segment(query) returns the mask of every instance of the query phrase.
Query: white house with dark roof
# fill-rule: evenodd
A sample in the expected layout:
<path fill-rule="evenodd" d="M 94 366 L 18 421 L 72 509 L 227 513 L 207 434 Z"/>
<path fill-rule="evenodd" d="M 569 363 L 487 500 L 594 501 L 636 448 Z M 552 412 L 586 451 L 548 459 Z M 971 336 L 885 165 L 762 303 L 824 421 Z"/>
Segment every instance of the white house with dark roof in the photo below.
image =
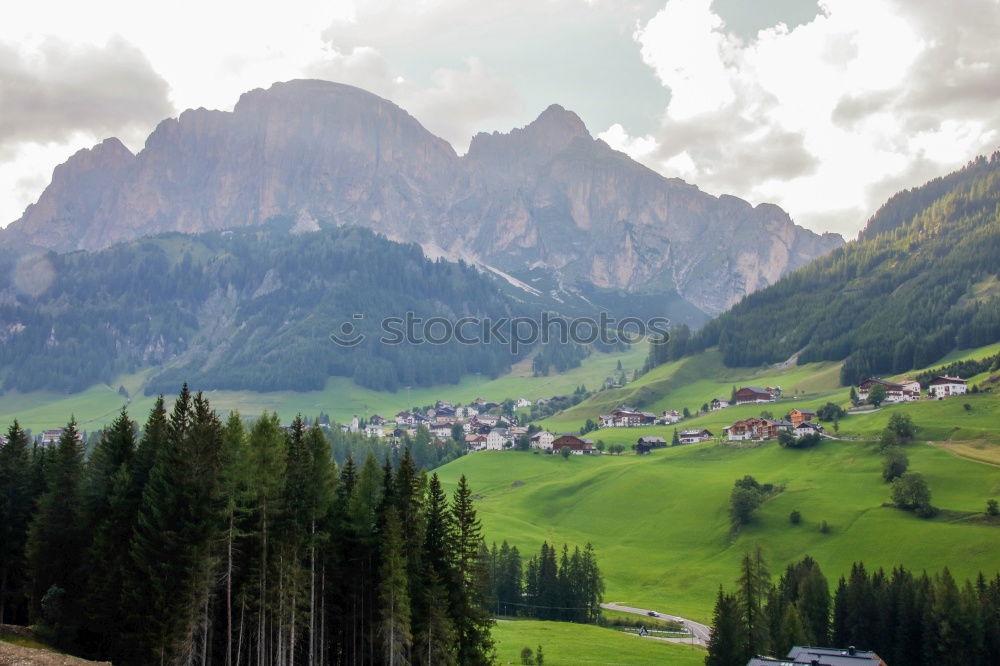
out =
<path fill-rule="evenodd" d="M 943 376 L 939 376 L 931 380 L 928 384 L 928 393 L 932 396 L 940 399 L 955 395 L 962 395 L 967 393 L 967 381 L 959 377 Z"/>

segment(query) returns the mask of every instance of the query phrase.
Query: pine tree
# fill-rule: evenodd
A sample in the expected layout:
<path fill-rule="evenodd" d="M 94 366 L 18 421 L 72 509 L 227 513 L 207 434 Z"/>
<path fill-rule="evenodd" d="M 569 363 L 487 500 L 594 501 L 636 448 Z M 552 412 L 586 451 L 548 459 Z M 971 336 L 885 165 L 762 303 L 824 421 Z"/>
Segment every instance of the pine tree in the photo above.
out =
<path fill-rule="evenodd" d="M 81 500 L 83 476 L 83 448 L 74 418 L 63 430 L 46 471 L 46 489 L 39 499 L 29 530 L 26 548 L 31 582 L 31 601 L 34 617 L 41 619 L 54 634 L 54 639 L 65 645 L 73 640 L 75 629 L 71 624 L 76 615 L 73 609 L 80 604 L 79 594 L 78 557 L 85 543 L 86 536 L 81 514 Z M 43 598 L 57 590 L 61 592 L 50 598 L 61 600 L 57 608 L 54 604 L 42 614 Z"/>
<path fill-rule="evenodd" d="M 15 419 L 8 430 L 5 444 L 0 445 L 0 623 L 27 623 L 25 604 L 26 591 L 22 582 L 25 576 L 25 546 L 34 498 L 28 437 Z"/>
<path fill-rule="evenodd" d="M 135 427 L 124 407 L 109 429 L 104 431 L 89 460 L 84 495 L 85 522 L 91 535 L 91 543 L 84 560 L 87 572 L 85 598 L 88 614 L 87 639 L 95 643 L 90 647 L 97 655 L 112 655 L 120 661 L 125 655 L 121 643 L 120 604 L 124 594 L 124 584 L 131 566 L 128 550 L 121 546 L 130 542 L 136 519 L 137 504 L 132 501 L 131 491 L 132 485 L 131 470 L 136 448 Z"/>
<path fill-rule="evenodd" d="M 713 630 L 707 646 L 706 666 L 742 666 L 747 662 L 745 640 L 745 632 L 740 605 L 735 595 L 725 594 L 720 585 L 713 616 Z"/>
<path fill-rule="evenodd" d="M 452 504 L 452 514 L 455 532 L 454 563 L 456 578 L 451 590 L 453 615 L 452 620 L 456 630 L 458 663 L 473 665 L 490 663 L 489 653 L 493 647 L 489 632 L 493 621 L 482 608 L 485 595 L 484 565 L 480 553 L 483 544 L 480 522 L 473 506 L 472 493 L 463 474 L 454 494 Z"/>
<path fill-rule="evenodd" d="M 770 576 L 765 564 L 760 546 L 756 547 L 754 553 L 746 552 L 741 562 L 737 596 L 739 601 L 746 633 L 744 661 L 758 654 L 765 654 L 769 648 L 768 624 L 764 609 L 764 605 L 770 586 Z"/>
<path fill-rule="evenodd" d="M 400 666 L 410 663 L 409 654 L 411 646 L 410 607 L 402 531 L 396 507 L 389 506 L 386 513 L 384 530 L 381 536 L 381 548 L 382 564 L 379 590 L 380 612 L 379 628 L 381 636 L 383 661 L 389 666 Z"/>
<path fill-rule="evenodd" d="M 212 546 L 221 535 L 224 513 L 219 481 L 223 460 L 222 425 L 200 393 L 193 401 L 185 384 L 176 401 L 168 423 L 166 440 L 153 465 L 139 511 L 138 525 L 132 540 L 131 557 L 143 583 L 131 590 L 137 602 L 144 602 L 151 611 L 144 619 L 137 646 L 146 659 L 167 660 L 186 659 L 193 651 L 202 608 L 206 601 L 213 568 Z"/>

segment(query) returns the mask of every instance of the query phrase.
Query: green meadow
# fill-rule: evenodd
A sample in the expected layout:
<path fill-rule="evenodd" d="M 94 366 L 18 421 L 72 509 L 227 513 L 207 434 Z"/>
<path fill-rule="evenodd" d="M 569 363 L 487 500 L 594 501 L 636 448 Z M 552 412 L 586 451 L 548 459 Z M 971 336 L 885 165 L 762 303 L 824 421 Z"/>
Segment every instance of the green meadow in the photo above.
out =
<path fill-rule="evenodd" d="M 526 646 L 534 652 L 540 644 L 543 649 L 545 666 L 569 666 L 606 665 L 639 666 L 647 664 L 669 664 L 673 666 L 700 666 L 704 664 L 705 651 L 700 648 L 639 637 L 611 629 L 590 625 L 524 620 L 499 620 L 492 630 L 499 664 L 521 664 L 520 652 Z"/>
<path fill-rule="evenodd" d="M 910 513 L 883 506 L 890 498 L 889 486 L 882 481 L 880 457 L 874 444 L 857 441 L 826 441 L 811 450 L 785 450 L 773 442 L 743 450 L 711 443 L 656 450 L 650 456 L 574 456 L 568 459 L 529 452 L 479 452 L 455 461 L 438 470 L 444 482 L 452 487 L 464 473 L 473 487 L 488 542 L 507 540 L 526 553 L 537 551 L 542 541 L 575 544 L 594 543 L 607 584 L 605 599 L 682 615 L 708 623 L 718 585 L 732 586 L 740 556 L 760 543 L 774 573 L 808 553 L 817 559 L 832 584 L 858 559 L 870 566 L 890 567 L 900 564 L 919 571 L 949 566 L 959 578 L 971 578 L 981 570 L 992 575 L 1000 569 L 1000 524 L 986 520 L 982 513 L 988 498 L 1000 497 L 1000 467 L 967 460 L 947 450 L 921 443 L 907 446 L 911 470 L 924 473 L 932 492 L 932 503 L 943 511 L 933 520 L 921 520 Z M 766 502 L 749 525 L 735 534 L 730 527 L 727 502 L 734 481 L 747 474 L 784 487 L 784 491 Z M 793 509 L 802 512 L 802 524 L 792 525 L 787 517 Z M 829 522 L 829 534 L 819 531 L 823 520 Z"/>
<path fill-rule="evenodd" d="M 647 346 L 642 342 L 623 352 L 612 354 L 594 353 L 583 361 L 581 366 L 560 374 L 538 377 L 532 375 L 530 358 L 513 367 L 510 373 L 495 379 L 473 375 L 467 376 L 458 384 L 414 388 L 393 393 L 375 391 L 357 386 L 349 378 L 331 377 L 324 390 L 312 392 L 287 392 L 211 391 L 207 394 L 213 406 L 222 413 L 235 409 L 248 416 L 256 416 L 266 410 L 276 412 L 289 421 L 297 413 L 316 417 L 322 410 L 337 422 L 349 422 L 353 415 L 368 416 L 376 412 L 389 417 L 397 412 L 443 400 L 466 404 L 480 396 L 493 401 L 522 397 L 532 399 L 571 394 L 578 385 L 597 387 L 609 376 L 614 375 L 619 360 L 627 372 L 641 367 L 645 359 Z M 119 409 L 126 403 L 133 418 L 143 422 L 155 398 L 142 394 L 151 369 L 142 372 L 117 378 L 111 385 L 98 384 L 83 392 L 68 395 L 49 391 L 24 394 L 9 392 L 0 397 L 0 425 L 4 428 L 15 417 L 26 427 L 35 432 L 64 425 L 72 413 L 85 430 L 98 429 L 110 422 Z M 131 397 L 129 401 L 117 392 L 122 385 Z"/>

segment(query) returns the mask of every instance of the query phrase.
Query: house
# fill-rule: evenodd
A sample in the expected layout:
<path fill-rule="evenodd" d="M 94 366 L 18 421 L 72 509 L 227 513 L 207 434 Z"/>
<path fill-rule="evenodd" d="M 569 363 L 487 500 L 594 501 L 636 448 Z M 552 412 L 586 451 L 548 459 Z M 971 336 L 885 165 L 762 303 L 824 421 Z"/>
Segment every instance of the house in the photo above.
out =
<path fill-rule="evenodd" d="M 769 439 L 777 437 L 778 433 L 782 431 L 790 431 L 794 429 L 793 425 L 790 421 L 767 419 L 759 419 L 756 430 L 757 438 L 762 439 Z"/>
<path fill-rule="evenodd" d="M 710 440 L 714 435 L 707 429 L 697 429 L 695 430 L 683 430 L 679 432 L 679 440 L 681 444 L 686 444 L 702 442 Z"/>
<path fill-rule="evenodd" d="M 430 426 L 430 433 L 440 440 L 448 440 L 452 435 L 452 427 L 454 424 L 450 422 L 440 422 Z"/>
<path fill-rule="evenodd" d="M 47 430 L 43 431 L 39 439 L 39 446 L 44 447 L 57 445 L 64 431 L 63 427 L 58 429 Z M 83 437 L 81 433 L 77 431 L 76 436 L 77 441 L 82 441 Z"/>
<path fill-rule="evenodd" d="M 675 410 L 665 410 L 662 414 L 660 418 L 663 423 L 668 424 L 673 424 L 679 422 L 682 418 L 681 413 Z"/>
<path fill-rule="evenodd" d="M 484 450 L 487 445 L 487 436 L 478 434 L 470 434 L 465 436 L 465 444 L 470 451 L 477 451 Z"/>
<path fill-rule="evenodd" d="M 397 425 L 414 425 L 417 417 L 413 414 L 409 412 L 400 412 L 395 415 L 395 421 Z"/>
<path fill-rule="evenodd" d="M 440 422 L 447 420 L 453 420 L 456 416 L 456 410 L 449 406 L 443 406 L 433 410 L 433 417 L 435 421 Z"/>
<path fill-rule="evenodd" d="M 788 421 L 750 417 L 735 422 L 731 425 L 724 428 L 723 432 L 729 441 L 740 441 L 756 439 L 768 439 L 776 437 L 780 431 L 791 431 L 795 428 L 792 423 Z"/>
<path fill-rule="evenodd" d="M 664 448 L 668 445 L 663 437 L 655 436 L 643 436 L 638 438 L 635 448 L 637 454 L 642 455 L 650 452 L 650 450 L 658 448 Z"/>
<path fill-rule="evenodd" d="M 487 436 L 486 446 L 487 450 L 503 450 L 511 439 L 508 431 L 504 428 L 492 428 Z"/>
<path fill-rule="evenodd" d="M 552 449 L 555 436 L 553 433 L 545 431 L 541 431 L 534 434 L 531 438 L 531 447 L 543 450 L 550 450 Z"/>
<path fill-rule="evenodd" d="M 623 406 L 612 410 L 610 414 L 600 416 L 601 427 L 631 427 L 654 424 L 656 417 L 653 413 L 641 412 L 625 406 Z"/>
<path fill-rule="evenodd" d="M 752 418 L 738 420 L 731 425 L 723 428 L 724 435 L 730 441 L 737 441 L 750 440 L 755 438 L 755 426 L 758 419 Z"/>
<path fill-rule="evenodd" d="M 516 408 L 524 408 L 532 406 L 532 401 L 522 397 L 517 399 L 516 404 Z"/>
<path fill-rule="evenodd" d="M 775 394 L 763 388 L 752 386 L 746 386 L 737 390 L 735 396 L 737 405 L 771 402 L 775 399 Z"/>
<path fill-rule="evenodd" d="M 373 437 L 382 438 L 384 435 L 384 431 L 383 426 L 379 424 L 369 423 L 364 429 L 365 435 L 368 437 Z"/>
<path fill-rule="evenodd" d="M 790 419 L 792 424 L 797 427 L 802 423 L 813 420 L 816 416 L 815 412 L 810 410 L 794 409 L 790 413 Z"/>
<path fill-rule="evenodd" d="M 909 382 L 905 385 L 873 377 L 865 380 L 859 384 L 857 390 L 860 402 L 867 402 L 872 388 L 877 384 L 882 385 L 885 389 L 886 394 L 885 403 L 895 403 L 916 400 L 920 397 L 919 385 L 914 382 Z"/>
<path fill-rule="evenodd" d="M 875 652 L 859 650 L 852 646 L 847 648 L 823 648 L 803 646 L 794 646 L 783 660 L 769 657 L 754 657 L 747 662 L 747 666 L 887 666 L 886 662 L 881 659 Z"/>
<path fill-rule="evenodd" d="M 795 436 L 800 438 L 801 437 L 813 434 L 822 434 L 823 430 L 822 426 L 816 423 L 809 421 L 803 421 L 795 426 L 792 431 Z"/>
<path fill-rule="evenodd" d="M 721 398 L 713 398 L 710 404 L 710 411 L 716 411 L 723 408 L 729 407 L 730 405 L 729 401 Z"/>
<path fill-rule="evenodd" d="M 592 440 L 586 439 L 582 439 L 575 435 L 567 433 L 562 435 L 554 440 L 552 446 L 553 453 L 560 454 L 563 447 L 568 447 L 574 455 L 591 454 L 594 449 Z"/>
<path fill-rule="evenodd" d="M 383 417 L 378 414 L 373 414 L 369 420 L 370 424 L 382 426 L 386 424 L 387 420 Z"/>
<path fill-rule="evenodd" d="M 477 397 L 475 401 L 474 401 L 476 405 L 482 406 L 486 404 L 486 400 L 485 399 L 481 397 Z"/>
<path fill-rule="evenodd" d="M 479 414 L 474 419 L 476 423 L 481 426 L 487 426 L 492 427 L 497 425 L 499 418 L 497 415 L 487 414 Z"/>
<path fill-rule="evenodd" d="M 939 399 L 954 395 L 961 395 L 967 393 L 967 381 L 958 377 L 940 376 L 931 380 L 928 385 L 928 391 L 930 395 Z"/>

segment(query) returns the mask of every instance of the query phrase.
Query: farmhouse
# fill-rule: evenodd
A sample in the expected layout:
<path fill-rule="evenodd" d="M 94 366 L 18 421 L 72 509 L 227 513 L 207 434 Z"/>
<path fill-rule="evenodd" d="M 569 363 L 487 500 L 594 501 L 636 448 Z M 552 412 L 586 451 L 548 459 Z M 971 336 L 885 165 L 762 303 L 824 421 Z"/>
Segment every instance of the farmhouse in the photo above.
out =
<path fill-rule="evenodd" d="M 516 404 L 516 408 L 524 408 L 532 406 L 532 401 L 522 397 L 517 399 Z"/>
<path fill-rule="evenodd" d="M 534 434 L 531 438 L 531 447 L 543 450 L 550 450 L 552 449 L 555 436 L 553 433 L 545 431 L 541 431 Z"/>
<path fill-rule="evenodd" d="M 911 381 L 902 384 L 893 382 L 879 378 L 868 378 L 859 384 L 857 391 L 860 402 L 867 402 L 872 388 L 876 385 L 881 385 L 885 388 L 886 396 L 885 402 L 890 403 L 895 403 L 915 400 L 919 399 L 920 395 L 919 383 Z"/>
<path fill-rule="evenodd" d="M 449 439 L 452 434 L 452 428 L 453 424 L 449 422 L 440 422 L 430 426 L 430 431 L 437 439 L 444 440 Z"/>
<path fill-rule="evenodd" d="M 370 424 L 381 426 L 385 425 L 388 421 L 383 417 L 378 414 L 373 414 L 369 420 Z"/>
<path fill-rule="evenodd" d="M 487 436 L 478 434 L 471 434 L 465 436 L 465 444 L 470 451 L 479 451 L 485 449 L 487 445 Z"/>
<path fill-rule="evenodd" d="M 658 448 L 664 448 L 668 445 L 663 437 L 655 436 L 643 436 L 638 438 L 635 448 L 637 454 L 642 455 L 648 453 L 650 450 Z"/>
<path fill-rule="evenodd" d="M 824 648 L 800 646 L 793 646 L 784 659 L 777 659 L 769 657 L 754 657 L 747 662 L 747 666 L 887 666 L 886 662 L 879 657 L 875 652 L 859 650 L 853 647 L 843 648 Z"/>
<path fill-rule="evenodd" d="M 64 431 L 64 428 L 58 428 L 60 429 L 44 430 L 39 438 L 39 445 L 42 447 L 57 445 Z M 76 434 L 76 438 L 78 442 L 83 442 L 83 435 L 78 431 Z"/>
<path fill-rule="evenodd" d="M 808 421 L 804 421 L 796 425 L 792 432 L 794 433 L 796 437 L 801 437 L 812 434 L 820 434 L 824 431 L 821 425 Z"/>
<path fill-rule="evenodd" d="M 716 411 L 730 406 L 730 401 L 720 398 L 713 398 L 710 404 L 710 411 Z"/>
<path fill-rule="evenodd" d="M 554 440 L 552 447 L 553 453 L 560 454 L 563 447 L 568 447 L 574 455 L 591 454 L 594 448 L 591 439 L 584 440 L 573 434 L 564 434 Z"/>
<path fill-rule="evenodd" d="M 737 405 L 748 404 L 753 404 L 769 402 L 775 400 L 775 393 L 771 392 L 767 389 L 753 386 L 747 386 L 737 390 L 735 396 Z"/>
<path fill-rule="evenodd" d="M 601 427 L 632 427 L 653 424 L 656 419 L 655 415 L 647 412 L 641 412 L 625 406 L 623 406 L 612 410 L 610 414 L 600 416 Z"/>
<path fill-rule="evenodd" d="M 681 444 L 686 444 L 702 442 L 710 440 L 714 435 L 707 429 L 697 429 L 695 430 L 683 430 L 679 432 L 679 440 Z"/>
<path fill-rule="evenodd" d="M 384 437 L 384 430 L 381 424 L 370 423 L 365 426 L 364 430 L 366 437 L 375 437 L 380 438 Z"/>
<path fill-rule="evenodd" d="M 797 427 L 799 425 L 804 422 L 811 421 L 816 417 L 816 412 L 809 410 L 793 409 L 790 413 L 790 419 L 792 424 Z"/>
<path fill-rule="evenodd" d="M 930 395 L 939 399 L 954 395 L 961 395 L 967 393 L 967 381 L 958 377 L 940 376 L 931 380 L 928 385 L 928 391 Z"/>
<path fill-rule="evenodd" d="M 794 427 L 792 423 L 788 421 L 751 417 L 746 419 L 739 420 L 722 430 L 729 441 L 738 441 L 756 439 L 767 439 L 776 437 L 780 431 L 791 431 Z"/>
<path fill-rule="evenodd" d="M 660 418 L 663 423 L 668 424 L 673 424 L 679 422 L 682 418 L 681 413 L 675 410 L 665 410 L 662 414 Z"/>

